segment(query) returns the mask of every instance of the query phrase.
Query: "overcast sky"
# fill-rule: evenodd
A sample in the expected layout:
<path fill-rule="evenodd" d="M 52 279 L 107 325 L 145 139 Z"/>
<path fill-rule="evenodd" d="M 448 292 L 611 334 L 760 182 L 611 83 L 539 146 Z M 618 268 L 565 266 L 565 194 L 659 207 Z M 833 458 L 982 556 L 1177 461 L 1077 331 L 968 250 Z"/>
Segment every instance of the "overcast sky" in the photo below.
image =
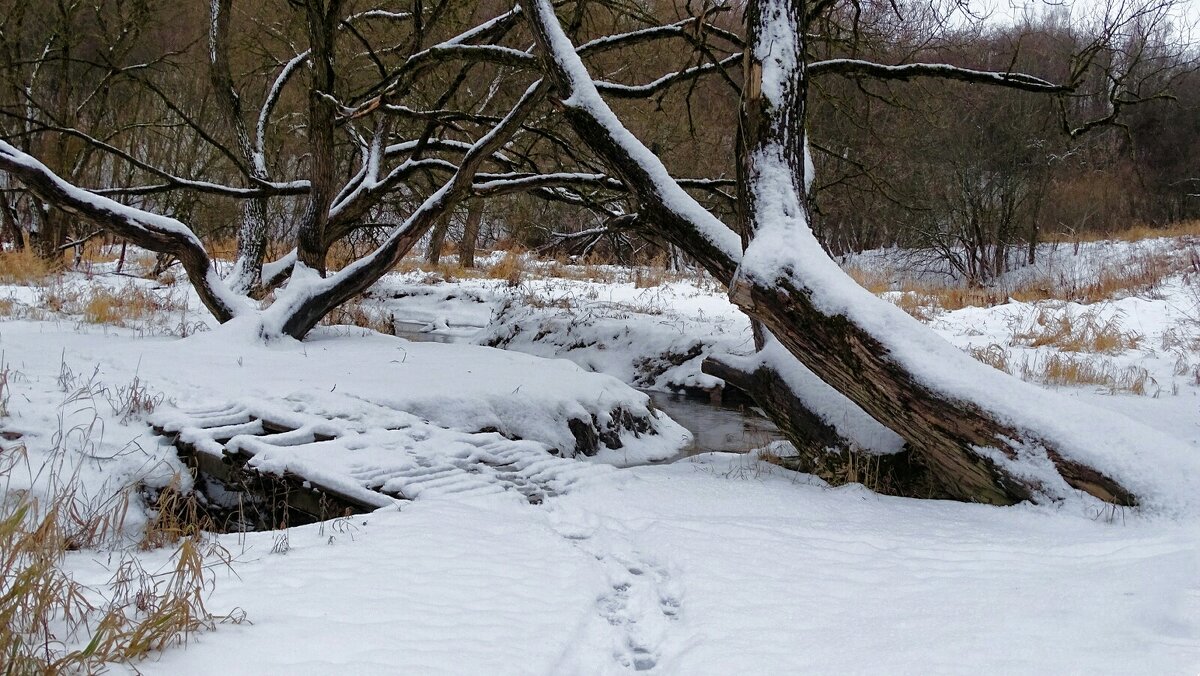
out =
<path fill-rule="evenodd" d="M 1106 3 L 1102 0 L 1064 0 L 1060 2 L 1041 0 L 971 0 L 971 6 L 978 11 L 989 11 L 992 19 L 998 21 L 1010 21 L 1027 10 L 1039 13 L 1049 7 L 1058 6 L 1069 6 L 1073 12 L 1101 11 Z M 1178 14 L 1182 20 L 1175 22 L 1181 25 L 1188 24 L 1194 26 L 1200 21 L 1200 0 L 1175 0 L 1178 4 Z M 1123 2 L 1148 2 L 1153 0 L 1111 0 L 1116 3 Z"/>

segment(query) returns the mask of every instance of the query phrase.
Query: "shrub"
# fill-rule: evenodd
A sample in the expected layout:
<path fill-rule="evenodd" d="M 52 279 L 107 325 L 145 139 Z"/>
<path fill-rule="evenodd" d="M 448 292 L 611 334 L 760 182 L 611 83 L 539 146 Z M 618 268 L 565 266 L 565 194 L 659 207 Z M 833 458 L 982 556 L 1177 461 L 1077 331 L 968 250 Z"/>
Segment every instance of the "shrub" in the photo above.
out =
<path fill-rule="evenodd" d="M 147 548 L 174 546 L 173 565 L 165 574 L 147 571 L 134 551 L 127 548 L 106 588 L 89 587 L 75 580 L 68 568 L 74 551 L 119 543 L 130 503 L 128 490 L 99 505 L 81 500 L 77 478 L 59 482 L 49 496 L 40 500 L 27 491 L 6 490 L 0 498 L 0 648 L 8 673 L 96 673 L 108 662 L 129 662 L 185 641 L 191 634 L 214 627 L 219 622 L 241 622 L 242 614 L 219 616 L 208 611 L 204 603 L 212 583 L 209 572 L 214 563 L 230 565 L 229 553 L 206 536 L 196 510 L 166 509 L 181 499 L 175 485 L 160 493 L 158 513 L 147 528 L 141 544 Z M 23 445 L 4 450 L 2 468 L 6 472 L 27 461 Z"/>

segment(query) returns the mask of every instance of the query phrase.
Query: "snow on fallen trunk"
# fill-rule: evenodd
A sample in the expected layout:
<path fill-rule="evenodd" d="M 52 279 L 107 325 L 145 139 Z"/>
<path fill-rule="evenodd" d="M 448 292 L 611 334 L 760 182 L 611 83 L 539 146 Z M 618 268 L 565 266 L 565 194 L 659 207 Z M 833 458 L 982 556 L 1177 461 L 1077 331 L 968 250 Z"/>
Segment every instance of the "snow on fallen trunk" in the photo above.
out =
<path fill-rule="evenodd" d="M 688 251 L 717 276 L 741 265 L 730 297 L 752 317 L 761 321 L 796 359 L 875 418 L 905 438 L 949 494 L 962 499 L 1004 503 L 1069 499 L 1084 493 L 1118 504 L 1138 504 L 1165 511 L 1192 510 L 1200 493 L 1200 456 L 1185 444 L 1140 425 L 1056 396 L 979 364 L 909 316 L 855 284 L 827 257 L 804 220 L 802 152 L 789 155 L 783 147 L 754 143 L 759 164 L 748 173 L 758 182 L 750 192 L 758 198 L 767 225 L 743 261 L 733 244 L 734 234 L 675 185 L 658 159 L 624 128 L 602 99 L 559 24 L 550 2 L 539 0 L 530 16 L 545 66 L 559 88 L 566 119 L 585 142 L 612 164 L 668 239 Z M 786 66 L 786 60 L 767 59 L 767 66 Z M 786 81 L 770 75 L 768 82 Z"/>

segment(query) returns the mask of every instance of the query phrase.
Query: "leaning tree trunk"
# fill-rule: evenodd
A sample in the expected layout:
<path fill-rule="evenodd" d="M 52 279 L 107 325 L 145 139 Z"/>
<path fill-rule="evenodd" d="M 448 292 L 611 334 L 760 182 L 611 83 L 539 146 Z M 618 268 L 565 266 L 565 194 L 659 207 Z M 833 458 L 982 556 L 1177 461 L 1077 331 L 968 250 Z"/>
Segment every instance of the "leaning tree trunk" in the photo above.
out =
<path fill-rule="evenodd" d="M 767 124 L 760 127 L 761 138 L 746 140 L 753 160 L 748 177 L 758 201 L 757 234 L 743 258 L 738 236 L 683 191 L 653 154 L 620 124 L 604 102 L 559 24 L 549 0 L 534 0 L 529 16 L 544 68 L 556 86 L 559 104 L 576 134 L 606 161 L 635 195 L 648 222 L 655 223 L 665 237 L 688 252 L 719 279 L 731 280 L 731 300 L 766 328 L 798 361 L 881 423 L 902 436 L 942 492 L 959 499 L 1003 504 L 1064 494 L 1026 472 L 1032 465 L 1021 453 L 1034 453 L 1056 469 L 1067 485 L 1120 505 L 1137 504 L 1133 494 L 1102 472 L 1067 458 L 1052 441 L 1003 421 L 1003 415 L 972 400 L 969 388 L 941 387 L 954 381 L 916 375 L 910 365 L 914 354 L 929 349 L 946 363 L 973 371 L 982 380 L 999 377 L 949 345 L 888 303 L 853 285 L 823 251 L 806 224 L 803 144 L 803 98 L 795 91 L 803 86 L 803 46 L 797 30 L 774 31 L 767 42 L 747 45 L 750 77 L 743 87 L 770 96 Z M 802 2 L 763 2 L 753 10 L 768 29 L 797 25 L 786 20 Z M 894 324 L 899 336 L 888 335 Z"/>
<path fill-rule="evenodd" d="M 245 298 L 231 293 L 218 276 L 201 241 L 187 226 L 171 218 L 143 211 L 81 189 L 68 183 L 40 162 L 0 139 L 0 169 L 22 182 L 29 191 L 63 213 L 94 224 L 145 249 L 178 258 L 186 272 L 201 301 L 219 322 L 228 321 L 246 308 Z"/>

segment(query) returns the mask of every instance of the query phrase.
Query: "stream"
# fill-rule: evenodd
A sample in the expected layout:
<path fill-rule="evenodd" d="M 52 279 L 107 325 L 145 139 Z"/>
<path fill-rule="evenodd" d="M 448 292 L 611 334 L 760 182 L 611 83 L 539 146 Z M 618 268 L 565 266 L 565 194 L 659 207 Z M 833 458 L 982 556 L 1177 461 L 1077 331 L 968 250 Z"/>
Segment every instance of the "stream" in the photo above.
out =
<path fill-rule="evenodd" d="M 784 438 L 774 424 L 750 407 L 731 404 L 716 404 L 707 399 L 651 390 L 641 390 L 650 397 L 652 403 L 693 434 L 693 443 L 668 462 L 708 452 L 725 452 L 744 453 Z M 428 323 L 395 321 L 395 335 L 414 342 L 467 343 L 478 327 L 463 327 L 464 331 L 430 332 Z"/>

